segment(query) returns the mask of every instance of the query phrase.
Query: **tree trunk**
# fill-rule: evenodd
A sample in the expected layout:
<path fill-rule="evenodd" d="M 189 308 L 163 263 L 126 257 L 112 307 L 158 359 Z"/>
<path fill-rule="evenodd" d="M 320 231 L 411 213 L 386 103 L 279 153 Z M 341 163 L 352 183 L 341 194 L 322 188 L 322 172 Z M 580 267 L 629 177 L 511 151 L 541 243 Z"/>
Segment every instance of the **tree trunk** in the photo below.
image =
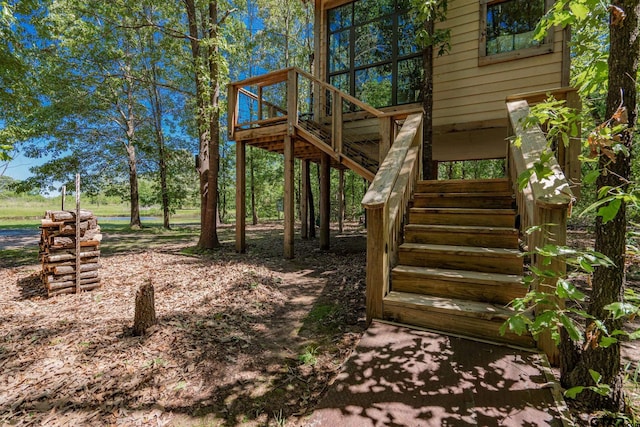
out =
<path fill-rule="evenodd" d="M 640 54 L 639 27 L 638 16 L 640 12 L 639 0 L 617 0 L 612 3 L 610 21 L 610 51 L 608 63 L 609 73 L 606 117 L 614 117 L 622 105 L 626 110 L 628 129 L 619 134 L 620 142 L 625 145 L 630 153 L 633 136 L 632 132 L 636 123 L 636 80 L 630 76 L 638 76 L 638 58 Z M 593 277 L 593 290 L 588 313 L 599 319 L 603 319 L 608 332 L 623 328 L 623 319 L 612 320 L 610 314 L 604 307 L 609 304 L 623 301 L 625 277 L 626 206 L 623 200 L 614 219 L 605 223 L 600 216 L 596 218 L 595 243 L 595 250 L 609 257 L 615 265 L 614 267 L 596 267 Z M 602 396 L 590 391 L 583 392 L 580 397 L 590 408 L 618 412 L 623 411 L 625 407 L 622 376 L 620 370 L 620 344 L 616 343 L 606 348 L 598 346 L 596 338 L 585 347 L 573 366 L 561 375 L 565 381 L 565 386 L 576 386 L 595 385 L 588 370 L 593 370 L 601 374 L 601 382 L 611 387 L 610 395 Z M 630 176 L 631 157 L 622 152 L 615 154 L 615 162 L 606 155 L 607 148 L 601 148 L 599 160 L 600 175 L 596 183 L 598 193 L 605 187 L 618 188 L 626 192 Z M 626 15 L 623 20 L 618 19 L 620 11 Z M 612 126 L 620 123 L 613 121 Z"/>
<path fill-rule="evenodd" d="M 157 320 L 155 311 L 154 290 L 153 285 L 149 279 L 148 283 L 141 285 L 136 293 L 135 306 L 134 323 L 132 333 L 135 336 L 142 336 L 149 327 L 156 324 Z"/>
<path fill-rule="evenodd" d="M 422 104 L 424 112 L 423 119 L 423 151 L 422 155 L 423 171 L 423 179 L 433 179 L 434 174 L 432 150 L 433 140 L 433 50 L 433 46 L 427 46 L 423 52 L 423 64 L 424 74 L 422 88 L 423 102 Z M 435 26 L 433 18 L 424 22 L 424 27 L 428 34 L 433 35 Z"/>
<path fill-rule="evenodd" d="M 208 66 L 209 74 L 208 79 L 209 83 L 208 116 L 209 133 L 208 144 L 206 151 L 206 162 L 208 170 L 206 176 L 206 182 L 203 195 L 204 222 L 201 226 L 201 232 L 198 247 L 205 249 L 212 249 L 220 246 L 217 234 L 217 212 L 219 160 L 219 77 L 217 35 L 218 30 L 217 13 L 217 1 L 210 1 L 208 9 L 209 13 L 209 24 L 208 38 L 209 43 L 206 62 Z"/>
<path fill-rule="evenodd" d="M 304 177 L 307 181 L 308 195 L 309 222 L 309 227 L 308 231 L 309 235 L 309 238 L 316 238 L 316 226 L 315 211 L 313 194 L 313 190 L 311 186 L 311 181 L 310 172 Z"/>
<path fill-rule="evenodd" d="M 151 113 L 152 111 L 156 143 L 158 150 L 158 163 L 160 179 L 161 197 L 161 201 L 163 213 L 163 227 L 170 230 L 170 220 L 169 195 L 167 181 L 167 154 L 162 126 L 162 118 L 163 114 L 162 107 L 162 103 L 158 87 L 158 77 L 156 65 L 157 64 L 153 63 L 149 72 L 152 80 L 152 84 L 149 88 L 149 93 L 151 104 Z M 154 45 L 150 42 L 150 46 Z"/>
<path fill-rule="evenodd" d="M 258 219 L 256 203 L 255 196 L 255 181 L 254 162 L 254 158 L 255 152 L 252 147 L 250 150 L 251 155 L 249 159 L 250 175 L 250 192 L 251 196 L 250 197 L 252 217 L 252 225 L 258 225 Z"/>
<path fill-rule="evenodd" d="M 194 73 L 196 88 L 197 122 L 199 133 L 199 171 L 201 210 L 201 231 L 197 247 L 204 249 L 212 249 L 220 246 L 217 234 L 216 220 L 217 210 L 217 192 L 219 161 L 219 79 L 217 33 L 218 28 L 217 15 L 217 4 L 214 0 L 209 2 L 207 19 L 203 14 L 203 24 L 202 33 L 207 37 L 201 37 L 198 30 L 198 23 L 195 0 L 183 0 L 186 7 L 192 55 L 194 62 Z"/>
<path fill-rule="evenodd" d="M 345 217 L 345 206 L 344 183 L 344 169 L 339 169 L 338 202 L 338 224 L 339 234 L 343 233 L 343 225 Z"/>
<path fill-rule="evenodd" d="M 127 154 L 130 189 L 130 228 L 141 228 L 139 200 L 139 194 L 137 174 L 137 162 L 135 149 L 136 123 L 134 109 L 133 78 L 130 74 L 130 68 L 126 65 L 122 68 L 125 75 L 125 84 L 126 100 L 125 109 L 121 109 L 119 113 L 123 116 L 126 138 L 125 147 Z"/>
<path fill-rule="evenodd" d="M 135 147 L 130 143 L 126 148 L 128 159 L 128 165 L 130 189 L 130 228 L 141 228 L 139 200 L 139 193 L 137 175 L 137 169 Z"/>

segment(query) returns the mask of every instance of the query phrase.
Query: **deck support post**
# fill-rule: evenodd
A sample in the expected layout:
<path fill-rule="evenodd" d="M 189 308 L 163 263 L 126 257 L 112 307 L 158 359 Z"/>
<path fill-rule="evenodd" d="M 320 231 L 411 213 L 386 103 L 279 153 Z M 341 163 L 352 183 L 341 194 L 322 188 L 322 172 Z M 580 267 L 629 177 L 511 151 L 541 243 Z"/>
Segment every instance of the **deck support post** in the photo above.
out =
<path fill-rule="evenodd" d="M 338 201 L 339 205 L 338 212 L 338 225 L 339 233 L 343 233 L 343 227 L 345 212 L 345 205 L 344 182 L 344 169 L 339 169 L 339 174 L 338 197 Z"/>
<path fill-rule="evenodd" d="M 294 138 L 288 135 L 284 136 L 284 257 L 291 260 L 294 256 L 294 235 L 295 213 L 294 182 Z"/>
<path fill-rule="evenodd" d="M 330 247 L 330 156 L 324 152 L 321 157 L 320 172 L 320 250 L 328 250 Z"/>
<path fill-rule="evenodd" d="M 301 226 L 301 235 L 302 239 L 309 239 L 309 223 L 308 200 L 309 196 L 308 194 L 309 188 L 308 183 L 311 181 L 308 178 L 310 171 L 310 161 L 306 159 L 301 161 L 301 187 L 300 204 Z"/>
<path fill-rule="evenodd" d="M 245 199 L 246 185 L 246 146 L 244 142 L 238 141 L 236 144 L 236 233 L 235 238 L 236 252 L 243 253 L 246 251 L 246 203 Z"/>
<path fill-rule="evenodd" d="M 380 125 L 380 130 L 379 157 L 379 164 L 382 164 L 391 146 L 392 138 L 393 121 L 393 117 L 390 116 L 379 119 Z"/>

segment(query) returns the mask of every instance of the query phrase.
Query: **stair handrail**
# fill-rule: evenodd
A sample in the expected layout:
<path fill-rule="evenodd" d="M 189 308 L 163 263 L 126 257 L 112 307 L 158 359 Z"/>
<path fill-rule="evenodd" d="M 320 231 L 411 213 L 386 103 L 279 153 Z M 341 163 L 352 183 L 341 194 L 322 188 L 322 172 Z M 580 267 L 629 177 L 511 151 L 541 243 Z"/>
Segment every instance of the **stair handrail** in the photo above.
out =
<path fill-rule="evenodd" d="M 228 116 L 229 128 L 229 135 L 231 139 L 238 124 L 238 94 L 243 93 L 262 104 L 268 105 L 276 107 L 280 113 L 287 114 L 287 110 L 278 107 L 273 104 L 263 100 L 261 96 L 245 89 L 246 86 L 256 85 L 259 87 L 264 87 L 288 81 L 291 72 L 304 77 L 323 88 L 339 95 L 341 98 L 350 102 L 377 118 L 381 118 L 388 117 L 390 113 L 386 113 L 371 106 L 346 93 L 326 82 L 320 80 L 311 74 L 297 67 L 290 67 L 271 72 L 258 76 L 254 76 L 228 84 L 228 92 L 229 112 Z"/>
<path fill-rule="evenodd" d="M 296 67 L 290 67 L 258 76 L 250 77 L 240 81 L 229 83 L 228 88 L 228 139 L 235 139 L 236 132 L 243 126 L 258 127 L 279 124 L 286 124 L 286 132 L 292 136 L 296 132 L 307 134 L 307 130 L 300 124 L 299 119 L 302 113 L 300 109 L 299 98 L 304 95 L 301 91 L 307 87 L 300 80 L 305 79 L 317 87 L 314 103 L 330 96 L 332 105 L 331 113 L 323 117 L 329 120 L 327 124 L 330 128 L 330 140 L 317 139 L 328 147 L 319 147 L 339 161 L 343 158 L 349 160 L 344 148 L 343 116 L 345 115 L 342 108 L 343 100 L 352 104 L 363 111 L 349 114 L 361 114 L 378 120 L 380 124 L 380 138 L 379 159 L 383 159 L 386 155 L 392 140 L 394 131 L 394 120 L 406 117 L 406 112 L 384 112 L 344 92 L 332 85 L 321 80 L 309 73 Z M 262 99 L 263 88 L 280 83 L 286 83 L 286 109 Z M 258 103 L 258 120 L 243 121 L 239 116 L 239 98 L 241 94 L 248 97 Z M 281 115 L 263 119 L 261 112 L 264 105 Z M 367 179 L 372 179 L 373 173 L 363 167 L 355 170 Z M 257 86 L 257 93 L 247 90 L 246 86 Z M 314 110 L 320 112 L 321 108 L 317 104 Z M 289 114 L 293 110 L 297 114 Z M 353 165 L 358 161 L 352 161 Z"/>
<path fill-rule="evenodd" d="M 553 172 L 548 176 L 539 179 L 535 173 L 531 174 L 525 187 L 520 189 L 518 179 L 523 173 L 533 170 L 534 165 L 549 148 L 544 133 L 538 125 L 526 128 L 523 124 L 530 111 L 528 102 L 524 100 L 507 101 L 507 107 L 510 125 L 510 137 L 517 137 L 517 144 L 512 141 L 509 145 L 508 158 L 509 176 L 515 191 L 521 230 L 526 230 L 533 226 L 535 231 L 525 234 L 527 247 L 531 255 L 531 264 L 541 270 L 551 270 L 563 277 L 566 273 L 566 265 L 563 257 L 555 257 L 550 264 L 545 264 L 543 257 L 536 253 L 536 249 L 541 249 L 550 244 L 561 246 L 566 245 L 566 223 L 574 198 L 569 183 L 555 157 L 553 155 L 546 166 Z M 555 344 L 550 334 L 538 338 L 538 347 L 547 353 L 551 363 L 557 363 L 559 355 Z M 533 284 L 536 290 L 553 294 L 555 290 L 555 282 L 535 280 Z"/>
<path fill-rule="evenodd" d="M 304 71 L 296 67 L 292 68 L 295 70 L 297 74 L 302 76 L 312 81 L 317 84 L 321 87 L 334 93 L 339 94 L 341 98 L 350 102 L 377 118 L 387 116 L 384 112 L 358 99 L 330 84 L 319 79 L 311 74 Z"/>
<path fill-rule="evenodd" d="M 367 252 L 366 275 L 366 315 L 368 324 L 374 318 L 382 318 L 383 312 L 382 301 L 389 291 L 391 266 L 395 263 L 398 247 L 401 242 L 402 227 L 407 208 L 421 171 L 423 113 L 419 112 L 408 116 L 390 148 L 362 202 L 367 214 Z"/>

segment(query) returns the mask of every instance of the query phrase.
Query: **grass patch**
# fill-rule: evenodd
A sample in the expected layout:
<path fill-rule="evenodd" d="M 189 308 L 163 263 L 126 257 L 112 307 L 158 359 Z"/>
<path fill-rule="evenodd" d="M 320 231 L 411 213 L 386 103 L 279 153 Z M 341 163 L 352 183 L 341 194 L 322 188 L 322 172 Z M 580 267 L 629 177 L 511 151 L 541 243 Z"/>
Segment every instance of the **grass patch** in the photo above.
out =
<path fill-rule="evenodd" d="M 39 250 L 37 246 L 32 246 L 19 249 L 12 249 L 0 250 L 0 268 L 6 268 L 24 265 L 34 264 L 38 263 L 38 254 Z"/>
<path fill-rule="evenodd" d="M 306 349 L 298 356 L 298 360 L 304 365 L 312 366 L 316 364 L 318 360 L 317 361 L 318 350 L 318 346 L 310 345 L 304 348 Z"/>
<path fill-rule="evenodd" d="M 23 219 L 12 219 L 0 218 L 0 230 L 11 229 L 30 229 L 37 230 L 41 223 L 39 219 L 33 219 L 29 220 Z"/>
<path fill-rule="evenodd" d="M 320 304 L 313 307 L 313 308 L 307 316 L 307 320 L 313 322 L 321 322 L 325 321 L 328 317 L 336 311 L 337 306 L 333 304 Z"/>
<path fill-rule="evenodd" d="M 17 221 L 32 220 L 38 220 L 42 218 L 47 210 L 61 210 L 61 198 L 57 197 L 48 199 L 44 199 L 21 197 L 6 197 L 0 199 L 0 220 L 4 223 L 9 220 Z M 97 217 L 123 217 L 123 222 L 127 222 L 130 215 L 130 205 L 127 203 L 93 203 L 89 201 L 81 201 L 81 209 L 92 211 Z M 171 217 L 171 221 L 183 222 L 184 220 L 195 221 L 199 221 L 199 208 L 189 208 L 187 209 L 178 209 Z M 162 210 L 161 206 L 151 206 L 147 207 L 141 207 L 141 217 L 159 217 L 150 221 L 143 221 L 143 223 L 148 222 L 156 222 L 162 225 Z M 75 200 L 72 198 L 67 198 L 65 209 L 75 209 Z"/>

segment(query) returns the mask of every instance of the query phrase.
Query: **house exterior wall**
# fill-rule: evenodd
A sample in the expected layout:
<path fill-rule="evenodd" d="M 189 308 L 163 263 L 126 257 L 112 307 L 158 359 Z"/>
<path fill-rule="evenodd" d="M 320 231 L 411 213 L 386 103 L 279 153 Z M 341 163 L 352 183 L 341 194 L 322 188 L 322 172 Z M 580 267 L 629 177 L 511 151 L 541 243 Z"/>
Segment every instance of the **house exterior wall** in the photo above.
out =
<path fill-rule="evenodd" d="M 442 56 L 436 56 L 434 60 L 434 101 L 433 122 L 434 130 L 433 157 L 437 161 L 497 158 L 506 156 L 507 117 L 505 99 L 509 95 L 557 88 L 568 85 L 569 58 L 565 42 L 567 32 L 559 28 L 553 29 L 549 52 L 527 57 L 503 58 L 499 61 L 488 61 L 479 55 L 481 40 L 481 9 L 483 0 L 448 0 L 447 21 L 438 24 L 438 28 L 450 28 L 450 50 Z M 326 80 L 327 58 L 327 10 L 348 2 L 343 0 L 316 0 L 316 23 L 315 72 L 321 79 Z M 412 108 L 414 104 L 396 107 L 393 109 Z"/>
<path fill-rule="evenodd" d="M 521 58 L 515 58 L 481 65 L 479 50 L 481 39 L 480 27 L 481 17 L 481 5 L 479 0 L 450 0 L 446 22 L 438 23 L 438 28 L 449 28 L 451 33 L 449 53 L 434 58 L 434 110 L 433 115 L 434 137 L 433 160 L 465 160 L 502 157 L 506 155 L 507 118 L 504 100 L 508 95 L 557 88 L 567 84 L 566 79 L 568 64 L 565 53 L 565 32 L 561 29 L 553 29 L 551 48 L 552 52 Z"/>

